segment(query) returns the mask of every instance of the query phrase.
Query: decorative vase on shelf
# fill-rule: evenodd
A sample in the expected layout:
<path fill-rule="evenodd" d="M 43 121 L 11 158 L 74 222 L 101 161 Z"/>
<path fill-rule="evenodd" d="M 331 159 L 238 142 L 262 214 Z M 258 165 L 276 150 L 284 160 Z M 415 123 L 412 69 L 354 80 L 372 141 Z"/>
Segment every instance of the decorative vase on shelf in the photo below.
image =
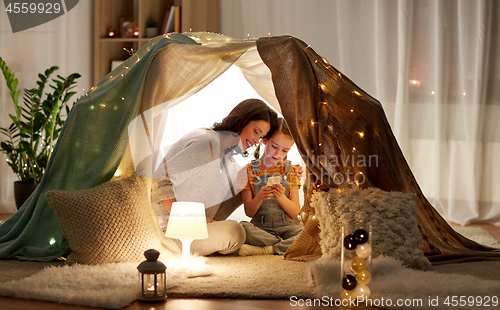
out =
<path fill-rule="evenodd" d="M 146 26 L 146 37 L 148 38 L 152 38 L 157 36 L 158 34 L 158 30 L 156 20 L 153 18 L 151 17 L 147 19 Z"/>
<path fill-rule="evenodd" d="M 158 34 L 158 28 L 156 27 L 147 27 L 146 30 L 146 37 L 148 38 L 152 38 L 157 36 Z"/>

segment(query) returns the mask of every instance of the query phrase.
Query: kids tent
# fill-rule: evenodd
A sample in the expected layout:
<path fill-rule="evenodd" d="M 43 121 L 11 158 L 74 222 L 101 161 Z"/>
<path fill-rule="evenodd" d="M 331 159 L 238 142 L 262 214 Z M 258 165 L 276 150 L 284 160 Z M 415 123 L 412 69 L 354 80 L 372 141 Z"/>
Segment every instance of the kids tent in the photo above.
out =
<path fill-rule="evenodd" d="M 303 213 L 312 213 L 309 203 L 313 191 L 352 186 L 353 176 L 363 175 L 365 179 L 360 187 L 376 187 L 385 191 L 398 191 L 416 194 L 417 218 L 421 241 L 419 248 L 433 261 L 461 258 L 485 259 L 498 258 L 500 254 L 463 237 L 455 232 L 436 211 L 422 193 L 395 139 L 380 103 L 365 92 L 321 57 L 308 45 L 296 38 L 288 36 L 261 38 L 257 40 L 238 40 L 220 35 L 207 33 L 172 34 L 154 38 L 119 67 L 105 77 L 73 106 L 53 153 L 44 177 L 36 190 L 20 210 L 0 227 L 0 259 L 10 259 L 47 261 L 68 255 L 71 251 L 55 212 L 47 202 L 46 193 L 53 190 L 73 191 L 93 188 L 110 180 L 115 176 L 129 176 L 137 170 L 137 162 L 154 161 L 155 147 L 151 142 L 155 116 L 181 102 L 207 85 L 234 64 L 238 66 L 247 80 L 266 101 L 280 111 L 288 123 L 299 151 L 306 162 L 305 199 Z M 318 221 L 306 220 L 304 229 L 286 257 L 290 259 L 309 260 L 320 256 Z M 359 166 L 349 161 L 333 166 L 327 159 L 340 156 L 344 158 L 355 155 L 376 156 L 380 159 L 377 166 Z M 363 132 L 364 136 L 359 138 L 358 132 Z"/>

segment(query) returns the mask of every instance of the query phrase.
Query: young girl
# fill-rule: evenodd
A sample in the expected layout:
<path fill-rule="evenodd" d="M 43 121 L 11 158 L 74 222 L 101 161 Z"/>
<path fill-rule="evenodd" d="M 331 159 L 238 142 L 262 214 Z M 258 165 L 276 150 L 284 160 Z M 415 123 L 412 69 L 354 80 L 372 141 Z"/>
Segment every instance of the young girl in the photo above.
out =
<path fill-rule="evenodd" d="M 246 215 L 252 218 L 251 222 L 240 222 L 246 233 L 245 243 L 239 250 L 239 256 L 266 254 L 276 254 L 283 255 L 304 227 L 299 224 L 297 217 L 300 211 L 299 198 L 299 192 L 300 182 L 295 172 L 291 167 L 290 161 L 283 161 L 294 142 L 284 118 L 279 118 L 278 127 L 271 136 L 262 140 L 265 148 L 262 158 L 253 161 L 247 165 L 247 183 L 241 193 Z M 272 177 L 279 177 L 278 184 L 269 185 L 268 180 Z"/>

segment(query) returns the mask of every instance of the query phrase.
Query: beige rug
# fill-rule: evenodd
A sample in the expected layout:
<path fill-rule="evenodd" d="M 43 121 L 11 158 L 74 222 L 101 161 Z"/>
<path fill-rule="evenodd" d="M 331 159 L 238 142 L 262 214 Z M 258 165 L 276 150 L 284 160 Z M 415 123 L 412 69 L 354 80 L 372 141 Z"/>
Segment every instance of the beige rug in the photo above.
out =
<path fill-rule="evenodd" d="M 78 265 L 70 266 L 49 266 L 45 263 L 28 263 L 9 261 L 0 262 L 0 268 L 3 280 L 9 281 L 0 283 L 0 296 L 7 296 L 105 308 L 118 309 L 128 305 L 136 299 L 138 275 L 136 267 L 137 263 L 106 264 L 95 266 Z M 231 256 L 208 257 L 205 261 L 206 268 L 211 274 L 207 276 L 191 277 L 188 271 L 165 262 L 167 266 L 168 297 L 205 297 L 287 299 L 292 295 L 304 298 L 312 295 L 313 287 L 307 276 L 309 272 L 307 263 L 288 261 L 279 256 L 262 255 L 245 257 Z M 20 279 L 22 264 L 36 266 L 22 274 L 32 273 L 36 268 L 47 267 L 31 276 Z"/>
<path fill-rule="evenodd" d="M 206 258 L 206 269 L 213 274 L 208 276 L 189 278 L 187 272 L 167 263 L 168 297 L 211 297 L 284 299 L 291 300 L 317 298 L 319 294 L 328 293 L 329 289 L 324 286 L 313 286 L 310 272 L 319 272 L 317 266 L 300 262 L 286 261 L 281 256 L 265 256 L 244 257 L 230 256 L 216 256 Z M 8 296 L 114 309 L 122 308 L 135 300 L 137 292 L 137 263 L 106 264 L 98 266 L 86 266 L 82 265 L 64 266 L 60 263 L 46 263 L 7 261 L 0 261 L 0 296 Z M 434 266 L 432 272 L 423 272 L 425 281 L 445 273 L 444 282 L 449 273 L 472 275 L 469 278 L 463 278 L 465 283 L 470 282 L 480 287 L 497 289 L 500 282 L 487 281 L 487 279 L 499 279 L 500 262 L 477 262 Z M 466 229 L 459 231 L 474 240 L 480 238 L 488 245 L 498 244 L 496 240 L 484 230 Z M 400 271 L 408 273 L 406 278 L 408 283 L 416 275 L 411 272 L 423 273 L 406 269 Z M 336 291 L 339 286 L 337 275 L 331 283 Z M 431 283 L 424 286 L 432 288 Z M 430 278 L 425 278 L 429 274 Z M 471 277 L 475 282 L 471 282 Z"/>

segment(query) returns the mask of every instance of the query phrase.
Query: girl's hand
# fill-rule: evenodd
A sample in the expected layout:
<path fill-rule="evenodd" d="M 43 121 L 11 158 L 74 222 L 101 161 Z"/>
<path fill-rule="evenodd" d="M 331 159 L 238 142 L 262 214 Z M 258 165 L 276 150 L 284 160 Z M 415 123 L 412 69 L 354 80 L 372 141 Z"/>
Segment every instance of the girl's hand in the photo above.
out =
<path fill-rule="evenodd" d="M 281 184 L 276 184 L 272 186 L 272 193 L 276 199 L 281 199 L 279 198 L 284 197 L 285 189 Z"/>
<path fill-rule="evenodd" d="M 207 218 L 206 219 L 206 223 L 210 223 L 215 222 L 217 221 Z"/>
<path fill-rule="evenodd" d="M 273 194 L 273 188 L 270 186 L 266 186 L 262 188 L 256 196 L 256 198 L 262 199 L 263 200 L 267 200 L 271 198 Z"/>
<path fill-rule="evenodd" d="M 294 165 L 293 167 L 295 171 L 295 172 L 297 175 L 298 180 L 301 181 L 302 176 L 303 172 L 303 170 L 302 166 L 297 164 L 298 165 Z"/>

